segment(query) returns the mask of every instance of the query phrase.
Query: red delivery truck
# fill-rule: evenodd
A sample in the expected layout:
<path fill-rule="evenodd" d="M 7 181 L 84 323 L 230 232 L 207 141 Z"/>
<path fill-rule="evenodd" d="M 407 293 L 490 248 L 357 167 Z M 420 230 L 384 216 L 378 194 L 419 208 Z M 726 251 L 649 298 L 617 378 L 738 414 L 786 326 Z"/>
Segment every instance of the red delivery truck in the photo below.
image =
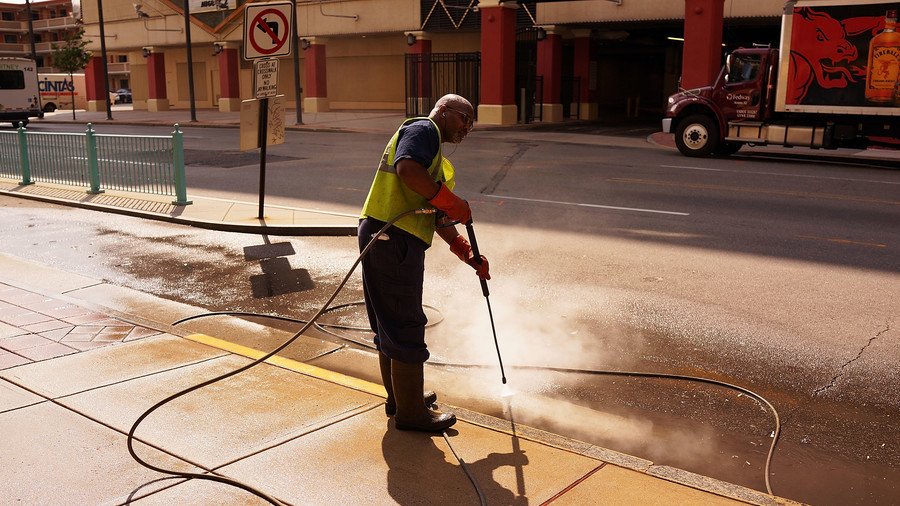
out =
<path fill-rule="evenodd" d="M 727 56 L 724 68 L 710 86 L 682 91 L 668 98 L 663 130 L 674 134 L 677 147 L 682 154 L 694 157 L 733 154 L 743 145 L 777 145 L 813 148 L 863 147 L 878 144 L 900 147 L 900 39 L 896 20 L 900 4 L 897 0 L 837 0 L 825 2 L 818 0 L 786 1 L 783 17 L 780 48 L 759 47 L 738 49 Z"/>

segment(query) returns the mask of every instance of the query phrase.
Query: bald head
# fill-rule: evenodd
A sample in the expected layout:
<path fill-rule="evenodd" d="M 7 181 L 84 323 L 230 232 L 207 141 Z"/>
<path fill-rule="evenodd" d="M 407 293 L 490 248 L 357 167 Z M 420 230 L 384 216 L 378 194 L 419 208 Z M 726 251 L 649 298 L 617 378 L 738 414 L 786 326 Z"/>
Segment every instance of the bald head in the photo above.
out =
<path fill-rule="evenodd" d="M 442 107 L 460 110 L 468 112 L 475 112 L 470 102 L 465 98 L 459 95 L 453 94 L 448 94 L 443 96 L 436 102 L 434 107 L 430 114 L 430 117 L 435 117 Z"/>
<path fill-rule="evenodd" d="M 461 96 L 454 94 L 448 94 L 441 97 L 436 103 L 428 117 L 433 120 L 440 130 L 441 137 L 443 142 L 460 143 L 474 126 L 474 108 L 468 100 Z"/>

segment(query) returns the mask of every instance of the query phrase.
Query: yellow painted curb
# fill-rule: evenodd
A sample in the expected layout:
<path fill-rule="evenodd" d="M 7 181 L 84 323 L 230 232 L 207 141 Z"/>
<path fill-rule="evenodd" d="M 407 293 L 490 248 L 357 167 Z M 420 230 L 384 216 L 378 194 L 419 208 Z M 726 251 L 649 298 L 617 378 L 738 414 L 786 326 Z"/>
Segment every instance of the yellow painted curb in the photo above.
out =
<path fill-rule="evenodd" d="M 331 371 L 276 355 L 264 361 L 267 363 L 302 374 L 356 390 L 381 397 L 386 399 L 386 392 L 383 386 L 370 382 Z M 265 352 L 210 336 L 198 333 L 185 336 L 189 340 L 256 360 L 266 355 Z"/>

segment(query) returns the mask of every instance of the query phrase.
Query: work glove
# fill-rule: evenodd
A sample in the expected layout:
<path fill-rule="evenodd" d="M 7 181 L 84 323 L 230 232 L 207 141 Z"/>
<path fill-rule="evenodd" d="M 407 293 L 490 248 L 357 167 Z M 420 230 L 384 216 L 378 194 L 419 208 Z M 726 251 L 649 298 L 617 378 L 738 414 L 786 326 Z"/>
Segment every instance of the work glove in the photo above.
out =
<path fill-rule="evenodd" d="M 450 245 L 450 250 L 462 261 L 466 263 L 475 269 L 476 273 L 480 279 L 487 280 L 491 279 L 489 272 L 489 264 L 487 259 L 482 254 L 478 259 L 474 255 L 470 244 L 463 236 L 459 235 L 454 238 Z"/>
<path fill-rule="evenodd" d="M 454 194 L 446 185 L 439 183 L 439 189 L 437 193 L 429 202 L 433 207 L 445 212 L 450 219 L 464 224 L 471 221 L 471 210 L 468 203 Z"/>

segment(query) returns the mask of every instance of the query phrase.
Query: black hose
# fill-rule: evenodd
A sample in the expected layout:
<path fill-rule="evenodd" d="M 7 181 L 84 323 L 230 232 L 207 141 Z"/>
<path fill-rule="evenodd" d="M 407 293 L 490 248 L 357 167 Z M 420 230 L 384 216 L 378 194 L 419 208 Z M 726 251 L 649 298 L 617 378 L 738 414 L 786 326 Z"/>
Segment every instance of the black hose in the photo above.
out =
<path fill-rule="evenodd" d="M 137 428 L 144 419 L 157 409 L 165 404 L 186 394 L 245 371 L 267 360 L 292 343 L 311 327 L 314 322 L 325 312 L 343 288 L 358 265 L 374 244 L 378 237 L 383 233 L 394 223 L 403 217 L 412 214 L 433 214 L 435 209 L 415 209 L 397 215 L 383 226 L 372 238 L 359 255 L 341 282 L 328 299 L 313 317 L 297 332 L 289 339 L 275 349 L 263 356 L 246 365 L 175 393 L 158 402 L 139 416 L 132 426 L 127 437 L 127 445 L 129 453 L 135 461 L 147 468 L 165 474 L 182 477 L 213 481 L 228 484 L 245 490 L 276 506 L 280 506 L 282 503 L 260 491 L 248 485 L 236 480 L 211 474 L 206 474 L 182 472 L 165 469 L 146 462 L 137 455 L 133 446 L 134 434 Z"/>
<path fill-rule="evenodd" d="M 765 481 L 767 493 L 774 496 L 769 479 L 771 463 L 776 445 L 780 436 L 781 426 L 780 417 L 775 407 L 763 396 L 744 387 L 718 380 L 694 376 L 662 373 L 630 371 L 602 370 L 555 367 L 551 366 L 522 365 L 510 365 L 510 369 L 528 370 L 590 375 L 601 375 L 682 380 L 710 384 L 735 390 L 751 397 L 766 405 L 773 415 L 775 422 L 775 427 L 772 433 L 772 441 L 767 456 L 765 466 Z M 175 321 L 173 325 L 199 318 L 225 315 L 270 318 L 298 323 L 308 323 L 304 320 L 282 316 L 256 313 L 221 311 L 194 315 Z M 316 324 L 317 328 L 328 334 L 361 347 L 376 351 L 376 347 L 368 343 L 358 341 L 327 330 L 325 327 L 346 328 L 353 330 L 370 331 L 368 327 L 339 326 L 327 324 Z M 476 368 L 481 369 L 492 368 L 492 365 L 476 364 L 463 364 L 435 361 L 429 361 L 429 365 L 450 368 Z M 361 305 L 365 302 L 357 301 L 329 308 L 326 312 L 343 307 L 354 305 Z"/>
<path fill-rule="evenodd" d="M 369 328 L 315 323 L 326 312 L 363 303 L 353 302 L 328 308 L 346 284 L 353 272 L 381 234 L 402 217 L 415 213 L 434 213 L 434 209 L 416 209 L 398 215 L 385 224 L 372 238 L 360 254 L 330 297 L 310 320 L 302 320 L 283 316 L 248 312 L 222 311 L 189 316 L 172 323 L 175 325 L 198 318 L 220 315 L 262 317 L 303 324 L 302 328 L 274 350 L 246 365 L 175 393 L 158 402 L 139 416 L 132 426 L 127 437 L 128 450 L 133 459 L 143 466 L 161 473 L 179 477 L 207 480 L 231 485 L 247 491 L 274 505 L 281 506 L 281 502 L 248 485 L 236 480 L 212 474 L 203 474 L 174 471 L 155 466 L 138 457 L 133 447 L 134 433 L 142 421 L 161 406 L 186 394 L 245 371 L 267 360 L 291 344 L 314 325 L 323 332 L 365 348 L 375 350 L 373 345 L 348 338 L 327 330 L 325 327 L 369 331 Z M 717 380 L 692 376 L 660 373 L 580 369 L 526 365 L 512 365 L 514 369 L 546 371 L 593 375 L 613 375 L 633 377 L 677 379 L 704 383 L 726 387 L 743 393 L 754 398 L 768 406 L 775 418 L 775 427 L 765 466 L 765 482 L 768 494 L 773 495 L 769 478 L 771 462 L 781 429 L 780 417 L 772 404 L 762 396 L 746 388 Z M 487 368 L 493 366 L 473 364 L 458 364 L 442 362 L 429 362 L 434 366 L 464 368 Z M 464 465 L 462 459 L 457 457 L 483 503 L 484 499 L 477 484 Z M 429 325 L 436 325 L 440 320 Z"/>

